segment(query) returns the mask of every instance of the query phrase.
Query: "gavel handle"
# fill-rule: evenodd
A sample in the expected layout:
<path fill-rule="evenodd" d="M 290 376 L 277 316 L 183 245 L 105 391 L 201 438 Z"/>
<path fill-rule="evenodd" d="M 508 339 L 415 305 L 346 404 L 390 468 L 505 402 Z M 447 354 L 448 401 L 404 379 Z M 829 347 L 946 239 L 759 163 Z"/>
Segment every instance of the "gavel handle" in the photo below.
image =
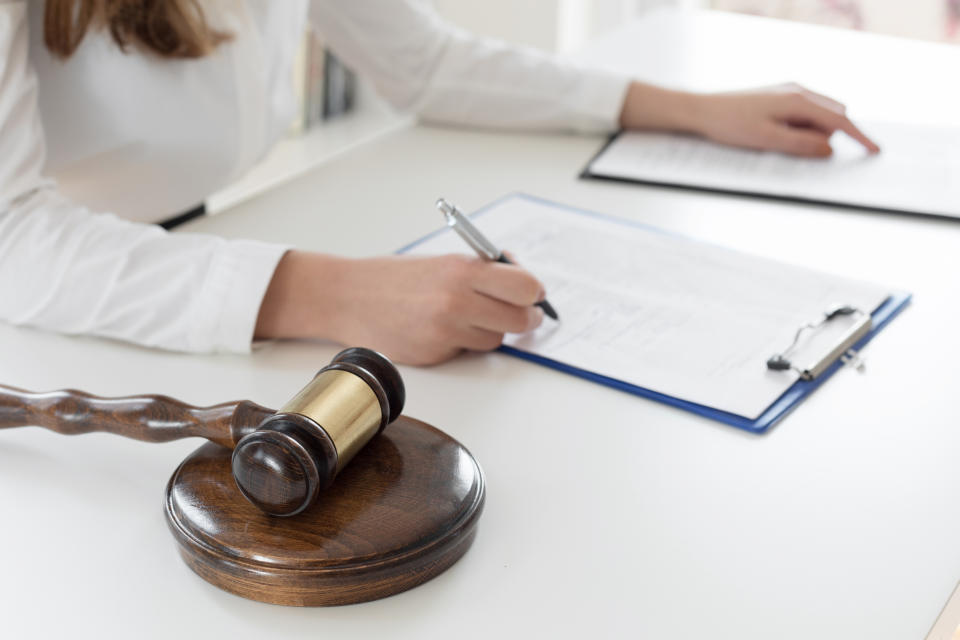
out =
<path fill-rule="evenodd" d="M 190 437 L 201 437 L 232 449 L 244 435 L 255 430 L 261 421 L 276 412 L 249 401 L 238 401 L 207 407 L 195 407 L 166 396 L 150 395 L 115 398 L 104 398 L 73 390 L 36 393 L 0 385 L 0 429 L 24 426 L 40 426 L 65 435 L 74 435 L 95 432 L 107 432 L 142 441 L 159 443 Z"/>

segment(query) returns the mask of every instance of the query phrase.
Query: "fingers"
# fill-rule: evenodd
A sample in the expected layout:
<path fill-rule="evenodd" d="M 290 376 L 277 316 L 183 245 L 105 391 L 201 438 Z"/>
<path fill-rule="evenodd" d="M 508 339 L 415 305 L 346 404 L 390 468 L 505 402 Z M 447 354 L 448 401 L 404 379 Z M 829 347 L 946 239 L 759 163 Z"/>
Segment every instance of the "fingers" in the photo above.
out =
<path fill-rule="evenodd" d="M 444 344 L 458 348 L 479 351 L 487 351 L 495 349 L 501 345 L 505 333 L 522 333 L 535 329 L 543 320 L 543 311 L 537 307 L 517 307 L 491 298 L 482 294 L 471 293 L 470 297 L 451 315 L 447 316 L 450 323 L 441 323 L 445 328 L 437 335 Z"/>
<path fill-rule="evenodd" d="M 525 310 L 518 316 L 508 314 L 501 316 L 494 314 L 486 315 L 468 314 L 469 321 L 484 326 L 457 326 L 450 329 L 446 336 L 445 344 L 454 346 L 456 350 L 467 349 L 474 351 L 488 351 L 498 348 L 503 342 L 504 334 L 509 332 L 518 333 L 531 330 L 537 326 L 543 320 L 543 312 L 533 306 L 529 311 Z M 495 302 L 487 298 L 488 303 Z M 478 298 L 483 297 L 477 294 Z"/>
<path fill-rule="evenodd" d="M 504 335 L 505 334 L 501 333 L 473 327 L 465 331 L 461 340 L 463 348 L 475 351 L 490 351 L 499 347 L 502 343 Z"/>
<path fill-rule="evenodd" d="M 543 321 L 544 313 L 539 307 L 517 307 L 477 294 L 477 307 L 469 313 L 471 325 L 462 329 L 457 341 L 462 348 L 478 351 L 487 351 L 495 349 L 501 345 L 505 333 L 523 333 L 537 328 Z"/>
<path fill-rule="evenodd" d="M 490 297 L 520 307 L 529 307 L 544 298 L 544 287 L 534 276 L 516 265 L 493 262 L 480 264 L 473 276 L 472 283 L 473 290 Z"/>
<path fill-rule="evenodd" d="M 777 124 L 771 123 L 766 133 L 766 148 L 794 155 L 806 157 L 828 157 L 832 152 L 829 142 L 829 135 L 820 130 L 792 127 L 786 124 Z"/>
<path fill-rule="evenodd" d="M 861 131 L 845 114 L 845 108 L 839 103 L 823 96 L 802 89 L 786 96 L 786 110 L 781 116 L 781 120 L 787 124 L 796 123 L 829 134 L 837 130 L 842 131 L 865 147 L 871 153 L 876 153 L 880 150 L 878 145 Z"/>
<path fill-rule="evenodd" d="M 502 333 L 523 333 L 533 330 L 542 323 L 544 314 L 541 308 L 533 306 L 517 306 L 502 302 L 481 294 L 476 294 L 471 301 L 467 314 L 470 326 L 481 329 Z"/>
<path fill-rule="evenodd" d="M 839 130 L 842 131 L 861 144 L 872 153 L 877 153 L 880 147 L 865 135 L 858 127 L 843 114 L 823 108 L 818 105 L 810 103 L 812 108 L 808 112 L 811 119 L 816 126 L 821 129 L 825 128 L 831 131 Z"/>
<path fill-rule="evenodd" d="M 871 153 L 878 153 L 881 149 L 876 143 L 865 135 L 854 123 L 844 116 L 840 125 L 838 128 L 865 147 Z"/>
<path fill-rule="evenodd" d="M 438 281 L 439 287 L 429 297 L 426 313 L 431 330 L 429 340 L 444 346 L 482 351 L 494 349 L 501 345 L 504 333 L 524 333 L 535 329 L 543 320 L 544 312 L 533 304 L 543 297 L 543 288 L 540 282 L 530 274 L 516 265 L 481 261 L 460 256 L 451 255 L 437 258 L 434 263 L 436 272 L 446 275 Z"/>

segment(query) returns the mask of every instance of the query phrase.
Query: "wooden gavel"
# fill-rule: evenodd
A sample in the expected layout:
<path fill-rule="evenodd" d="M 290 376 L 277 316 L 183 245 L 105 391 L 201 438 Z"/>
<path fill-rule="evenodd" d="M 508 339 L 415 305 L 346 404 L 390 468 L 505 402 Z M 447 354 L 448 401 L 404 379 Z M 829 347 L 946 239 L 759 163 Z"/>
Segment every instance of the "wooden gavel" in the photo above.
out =
<path fill-rule="evenodd" d="M 198 408 L 166 396 L 153 395 L 106 399 L 74 390 L 34 393 L 0 385 L 0 427 L 41 426 L 65 435 L 106 432 L 148 442 L 165 442 L 190 437 L 201 437 L 232 449 L 231 469 L 238 488 L 249 501 L 267 513 L 279 516 L 292 516 L 309 507 L 350 460 L 372 438 L 400 415 L 405 401 L 405 389 L 398 371 L 386 357 L 367 348 L 349 348 L 336 355 L 299 393 L 277 412 L 246 400 Z"/>

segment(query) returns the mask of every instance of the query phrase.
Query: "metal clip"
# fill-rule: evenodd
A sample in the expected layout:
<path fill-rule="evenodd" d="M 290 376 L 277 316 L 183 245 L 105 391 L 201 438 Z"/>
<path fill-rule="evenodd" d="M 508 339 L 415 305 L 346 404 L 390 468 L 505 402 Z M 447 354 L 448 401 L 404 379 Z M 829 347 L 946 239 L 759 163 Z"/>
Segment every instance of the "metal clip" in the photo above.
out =
<path fill-rule="evenodd" d="M 769 370 L 778 371 L 794 370 L 805 380 L 813 380 L 838 359 L 862 372 L 864 368 L 863 360 L 852 347 L 872 328 L 871 315 L 855 307 L 847 305 L 839 305 L 826 310 L 819 319 L 805 323 L 798 328 L 790 345 L 784 351 L 769 358 L 766 364 Z M 845 316 L 858 316 L 857 320 L 843 336 L 836 345 L 825 352 L 806 366 L 797 366 L 792 360 L 793 353 L 798 350 L 802 338 L 808 331 L 815 331 L 837 318 Z"/>
<path fill-rule="evenodd" d="M 840 361 L 846 366 L 850 366 L 857 370 L 860 374 L 865 372 L 865 362 L 860 353 L 852 349 L 848 349 L 840 358 Z"/>

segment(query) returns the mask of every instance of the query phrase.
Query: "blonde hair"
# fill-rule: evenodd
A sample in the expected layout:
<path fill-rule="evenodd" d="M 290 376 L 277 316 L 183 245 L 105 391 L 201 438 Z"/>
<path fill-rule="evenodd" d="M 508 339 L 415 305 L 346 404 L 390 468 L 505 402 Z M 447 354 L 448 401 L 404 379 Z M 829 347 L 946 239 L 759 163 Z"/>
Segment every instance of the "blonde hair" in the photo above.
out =
<path fill-rule="evenodd" d="M 44 37 L 47 48 L 58 57 L 67 58 L 77 49 L 91 25 L 107 28 L 116 44 L 124 51 L 131 44 L 163 57 L 176 58 L 199 58 L 211 52 L 218 44 L 230 38 L 228 34 L 209 28 L 198 0 L 46 0 L 44 23 Z"/>

